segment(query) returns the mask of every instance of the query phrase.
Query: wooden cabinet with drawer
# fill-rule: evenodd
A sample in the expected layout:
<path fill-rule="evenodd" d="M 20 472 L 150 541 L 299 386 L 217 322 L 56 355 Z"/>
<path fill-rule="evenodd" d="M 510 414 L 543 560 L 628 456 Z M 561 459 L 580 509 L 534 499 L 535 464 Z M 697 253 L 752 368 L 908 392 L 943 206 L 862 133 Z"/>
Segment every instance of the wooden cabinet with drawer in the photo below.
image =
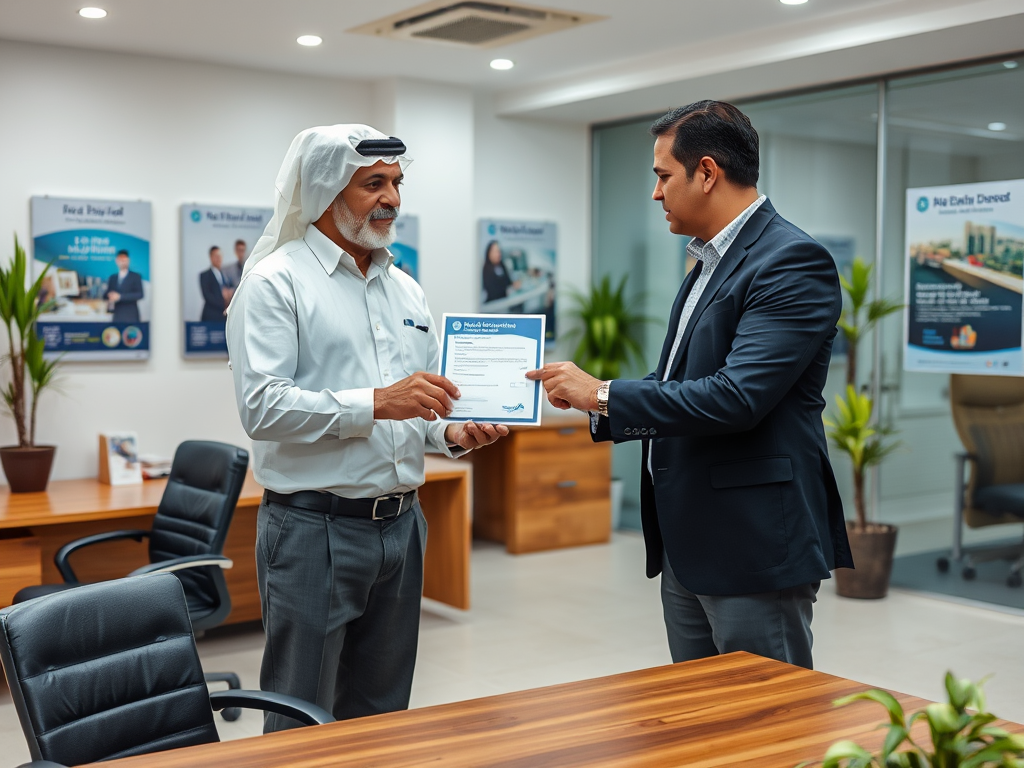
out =
<path fill-rule="evenodd" d="M 521 553 L 609 541 L 610 534 L 610 487 L 611 457 L 610 444 L 596 444 L 591 441 L 588 419 L 576 417 L 545 418 L 543 427 L 513 427 L 509 436 L 471 454 L 474 467 L 474 534 L 480 538 L 504 542 L 509 553 Z"/>

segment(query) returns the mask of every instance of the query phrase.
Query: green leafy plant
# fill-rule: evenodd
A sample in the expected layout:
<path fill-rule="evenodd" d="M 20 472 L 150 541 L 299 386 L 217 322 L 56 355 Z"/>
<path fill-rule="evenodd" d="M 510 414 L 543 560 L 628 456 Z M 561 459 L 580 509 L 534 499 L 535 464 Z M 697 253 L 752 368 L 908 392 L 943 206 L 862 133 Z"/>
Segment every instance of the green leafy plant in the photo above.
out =
<path fill-rule="evenodd" d="M 858 392 L 852 384 L 847 384 L 845 397 L 836 396 L 837 411 L 831 418 L 824 420 L 827 430 L 827 435 L 832 445 L 850 457 L 854 476 L 854 497 L 857 529 L 867 528 L 864 493 L 865 470 L 871 466 L 878 464 L 899 447 L 900 443 L 890 438 L 894 431 L 884 427 L 871 425 L 873 405 L 870 396 Z"/>
<path fill-rule="evenodd" d="M 637 308 L 643 297 L 626 298 L 625 289 L 628 275 L 623 277 L 616 287 L 612 287 L 611 277 L 606 275 L 599 284 L 593 285 L 589 293 L 574 291 L 570 294 L 575 306 L 569 311 L 578 326 L 568 334 L 571 340 L 579 339 L 573 357 L 578 366 L 598 379 L 607 380 L 621 377 L 623 367 L 631 361 L 642 362 L 642 348 L 640 333 L 642 325 L 656 320 L 639 312 Z"/>
<path fill-rule="evenodd" d="M 49 311 L 55 306 L 53 300 L 39 301 L 44 279 L 49 269 L 48 264 L 27 289 L 28 259 L 15 234 L 15 256 L 6 267 L 0 266 L 0 320 L 6 328 L 9 350 L 5 358 L 10 364 L 11 379 L 0 393 L 16 424 L 19 447 L 32 447 L 35 442 L 37 407 L 40 393 L 53 383 L 59 359 L 44 359 L 44 342 L 36 334 L 36 323 L 42 313 Z"/>
<path fill-rule="evenodd" d="M 887 733 L 881 752 L 874 755 L 852 741 L 838 741 L 828 749 L 821 764 L 825 768 L 1024 768 L 1024 738 L 992 725 L 997 717 L 987 712 L 981 683 L 956 678 L 948 671 L 944 680 L 949 703 L 933 703 L 907 717 L 898 701 L 888 692 L 877 689 L 841 698 L 833 702 L 838 707 L 860 700 L 874 701 L 882 705 L 888 713 Z M 917 743 L 910 734 L 914 723 L 923 719 L 929 726 L 932 752 Z M 898 751 L 904 744 L 909 748 Z"/>
<path fill-rule="evenodd" d="M 843 333 L 847 343 L 847 384 L 857 386 L 857 360 L 859 343 L 873 328 L 879 320 L 902 309 L 904 304 L 888 299 L 877 299 L 868 301 L 873 267 L 857 256 L 851 265 L 850 276 L 840 274 L 840 281 L 845 294 L 844 310 L 838 323 L 839 330 Z"/>

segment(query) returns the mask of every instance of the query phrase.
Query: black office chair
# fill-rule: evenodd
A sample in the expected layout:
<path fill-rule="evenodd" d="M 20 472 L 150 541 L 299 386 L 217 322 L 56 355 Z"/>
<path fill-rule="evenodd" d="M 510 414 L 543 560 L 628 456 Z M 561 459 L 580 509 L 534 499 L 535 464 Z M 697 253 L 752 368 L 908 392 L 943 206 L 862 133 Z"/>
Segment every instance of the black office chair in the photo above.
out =
<path fill-rule="evenodd" d="M 223 570 L 232 567 L 232 561 L 222 555 L 225 540 L 245 478 L 248 465 L 248 451 L 227 444 L 208 441 L 186 441 L 179 445 L 175 453 L 168 482 L 150 530 L 119 530 L 84 537 L 64 545 L 55 555 L 55 564 L 65 583 L 25 587 L 14 596 L 15 603 L 82 586 L 68 561 L 72 554 L 85 547 L 104 542 L 125 539 L 141 540 L 148 537 L 150 564 L 131 572 L 131 576 L 157 572 L 173 572 L 182 583 L 194 632 L 201 632 L 221 625 L 232 609 Z M 237 673 L 208 673 L 207 682 L 224 682 L 233 690 L 241 687 Z M 225 719 L 234 720 L 241 714 L 236 708 L 222 712 Z"/>
<path fill-rule="evenodd" d="M 333 722 L 335 718 L 319 707 L 289 696 L 267 692 L 234 690 L 209 692 L 205 684 L 181 581 L 165 573 L 95 583 L 0 610 L 0 658 L 33 759 L 75 765 L 219 741 L 212 711 L 228 707 L 246 707 L 277 713 L 309 725 Z"/>

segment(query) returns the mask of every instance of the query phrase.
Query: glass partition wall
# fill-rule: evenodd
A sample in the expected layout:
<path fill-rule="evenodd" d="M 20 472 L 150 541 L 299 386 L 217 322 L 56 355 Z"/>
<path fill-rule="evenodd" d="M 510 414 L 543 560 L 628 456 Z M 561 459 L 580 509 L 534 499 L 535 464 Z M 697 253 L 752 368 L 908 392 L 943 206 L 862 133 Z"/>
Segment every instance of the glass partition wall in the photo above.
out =
<path fill-rule="evenodd" d="M 903 299 L 903 192 L 911 187 L 1024 177 L 1024 70 L 1014 58 L 941 72 L 739 104 L 759 132 L 761 149 L 760 187 L 782 215 L 824 244 L 844 271 L 856 256 L 875 264 L 877 244 L 882 243 L 880 285 L 882 295 Z M 948 407 L 948 375 L 902 372 L 902 317 L 897 313 L 880 327 L 877 355 L 870 338 L 862 343 L 859 358 L 860 384 L 867 384 L 878 370 L 881 416 L 899 431 L 904 448 L 886 461 L 877 476 L 878 518 L 901 525 L 900 552 L 947 546 L 953 506 L 954 453 L 960 449 Z M 649 198 L 653 190 L 651 117 L 593 128 L 593 276 L 628 274 L 630 292 L 641 296 L 644 311 L 662 320 L 647 329 L 644 340 L 645 364 L 629 374 L 644 376 L 656 363 L 671 303 L 686 271 L 684 239 L 669 234 L 660 206 Z M 638 527 L 639 445 L 631 443 L 615 447 L 614 473 L 625 481 L 623 526 Z M 837 342 L 826 395 L 830 407 L 846 382 L 845 349 Z M 848 512 L 852 513 L 850 470 L 845 457 L 833 454 L 833 462 Z M 878 184 L 877 169 L 884 164 L 883 184 Z M 994 534 L 1006 537 L 1007 528 L 999 526 Z"/>

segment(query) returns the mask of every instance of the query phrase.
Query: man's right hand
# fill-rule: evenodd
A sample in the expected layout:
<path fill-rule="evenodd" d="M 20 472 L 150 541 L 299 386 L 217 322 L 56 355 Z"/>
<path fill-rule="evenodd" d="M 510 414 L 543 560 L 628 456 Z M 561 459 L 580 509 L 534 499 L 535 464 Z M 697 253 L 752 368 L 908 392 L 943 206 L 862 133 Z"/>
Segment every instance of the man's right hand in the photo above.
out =
<path fill-rule="evenodd" d="M 430 421 L 447 417 L 453 409 L 451 398 L 459 399 L 460 393 L 456 386 L 446 378 L 439 375 L 422 372 L 417 372 L 388 387 L 381 389 L 374 389 L 374 420 L 404 420 L 418 417 Z"/>

